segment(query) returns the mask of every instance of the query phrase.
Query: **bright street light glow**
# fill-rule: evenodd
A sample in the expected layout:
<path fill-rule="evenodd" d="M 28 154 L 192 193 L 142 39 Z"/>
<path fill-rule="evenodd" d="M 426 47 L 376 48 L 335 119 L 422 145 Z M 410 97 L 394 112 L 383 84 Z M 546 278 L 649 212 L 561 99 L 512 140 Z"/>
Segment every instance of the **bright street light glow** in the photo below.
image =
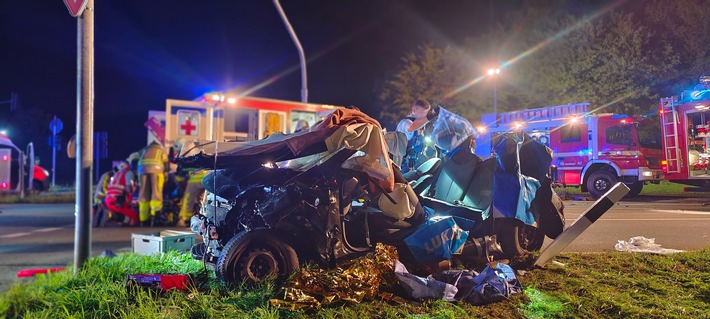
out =
<path fill-rule="evenodd" d="M 0 134 L 5 135 L 7 135 L 7 131 L 5 130 L 0 130 Z"/>
<path fill-rule="evenodd" d="M 231 97 L 227 99 L 228 103 L 231 104 L 235 104 L 236 102 L 236 98 L 232 97 Z"/>
<path fill-rule="evenodd" d="M 578 122 L 580 120 L 576 117 L 573 117 L 570 121 L 570 123 L 574 124 Z"/>
<path fill-rule="evenodd" d="M 475 129 L 477 130 L 479 134 L 485 134 L 487 132 L 487 128 L 484 126 L 479 126 Z"/>
<path fill-rule="evenodd" d="M 500 74 L 500 69 L 498 68 L 494 68 L 496 69 L 488 69 L 488 75 L 495 75 Z"/>

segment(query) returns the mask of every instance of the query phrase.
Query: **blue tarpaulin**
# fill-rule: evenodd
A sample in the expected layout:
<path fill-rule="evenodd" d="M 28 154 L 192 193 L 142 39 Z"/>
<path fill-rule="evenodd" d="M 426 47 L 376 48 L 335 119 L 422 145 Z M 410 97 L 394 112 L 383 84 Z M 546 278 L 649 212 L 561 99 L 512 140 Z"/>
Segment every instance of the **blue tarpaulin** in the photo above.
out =
<path fill-rule="evenodd" d="M 413 233 L 405 239 L 405 242 L 414 256 L 417 262 L 422 263 L 435 263 L 452 258 L 453 254 L 460 253 L 468 236 L 468 230 L 473 227 L 474 222 L 464 218 L 452 216 L 435 216 L 423 224 Z"/>

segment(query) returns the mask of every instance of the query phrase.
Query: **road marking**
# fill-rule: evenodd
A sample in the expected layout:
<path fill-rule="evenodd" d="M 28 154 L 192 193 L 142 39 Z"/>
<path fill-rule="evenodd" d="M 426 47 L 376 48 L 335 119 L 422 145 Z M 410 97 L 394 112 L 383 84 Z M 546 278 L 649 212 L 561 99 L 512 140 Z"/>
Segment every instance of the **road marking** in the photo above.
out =
<path fill-rule="evenodd" d="M 49 232 L 64 229 L 68 227 L 51 227 L 49 228 L 43 228 L 31 231 L 32 232 L 26 232 L 10 234 L 0 236 L 0 238 L 15 238 L 30 235 L 33 233 L 42 233 Z"/>
<path fill-rule="evenodd" d="M 43 232 L 48 232 L 58 230 L 64 229 L 59 227 L 54 227 L 52 228 L 48 228 L 38 229 L 31 232 L 35 232 L 39 233 Z"/>
<path fill-rule="evenodd" d="M 24 232 L 26 233 L 19 233 L 4 235 L 0 236 L 0 238 L 13 238 L 20 237 L 32 234 L 28 232 Z"/>
<path fill-rule="evenodd" d="M 710 212 L 704 211 L 681 210 L 680 211 L 676 210 L 666 210 L 652 209 L 652 211 L 659 212 L 677 214 L 681 214 L 700 215 L 710 215 Z"/>

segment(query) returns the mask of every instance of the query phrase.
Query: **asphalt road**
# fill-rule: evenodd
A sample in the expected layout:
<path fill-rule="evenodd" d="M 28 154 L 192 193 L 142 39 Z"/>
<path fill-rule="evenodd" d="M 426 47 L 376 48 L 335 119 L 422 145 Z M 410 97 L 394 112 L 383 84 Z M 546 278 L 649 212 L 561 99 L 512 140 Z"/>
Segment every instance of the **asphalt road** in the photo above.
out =
<path fill-rule="evenodd" d="M 710 199 L 694 198 L 672 198 L 642 197 L 632 201 L 620 201 L 585 232 L 567 247 L 564 251 L 594 252 L 613 251 L 616 243 L 620 240 L 628 241 L 631 237 L 642 236 L 655 239 L 664 248 L 695 250 L 710 246 L 710 206 L 702 205 Z M 19 270 L 32 268 L 63 267 L 73 262 L 74 246 L 74 204 L 20 204 L 18 205 L 0 205 L 0 290 L 4 290 L 13 282 L 17 281 L 16 275 Z M 131 234 L 157 231 L 164 228 L 112 227 L 92 229 L 92 256 L 97 256 L 107 249 L 117 253 L 131 251 Z M 566 201 L 565 213 L 568 225 L 575 221 L 594 202 L 578 201 Z M 178 230 L 188 229 L 172 228 Z"/>

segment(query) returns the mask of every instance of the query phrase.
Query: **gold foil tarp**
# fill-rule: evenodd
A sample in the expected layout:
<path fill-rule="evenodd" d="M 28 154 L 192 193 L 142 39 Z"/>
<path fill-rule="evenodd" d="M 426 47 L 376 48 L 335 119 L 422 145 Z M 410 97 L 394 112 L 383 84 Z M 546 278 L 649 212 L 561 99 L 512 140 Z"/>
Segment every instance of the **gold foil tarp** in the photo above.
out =
<path fill-rule="evenodd" d="M 398 281 L 394 273 L 394 264 L 398 257 L 396 248 L 378 243 L 374 253 L 354 260 L 342 267 L 326 270 L 315 268 L 303 268 L 297 271 L 284 285 L 278 296 L 284 299 L 270 299 L 271 306 L 289 310 L 296 310 L 308 308 L 316 309 L 322 306 L 341 302 L 350 303 L 359 303 L 365 300 L 371 300 L 381 295 L 380 288 L 397 285 Z M 382 297 L 386 300 L 393 300 L 391 294 L 384 293 Z"/>

